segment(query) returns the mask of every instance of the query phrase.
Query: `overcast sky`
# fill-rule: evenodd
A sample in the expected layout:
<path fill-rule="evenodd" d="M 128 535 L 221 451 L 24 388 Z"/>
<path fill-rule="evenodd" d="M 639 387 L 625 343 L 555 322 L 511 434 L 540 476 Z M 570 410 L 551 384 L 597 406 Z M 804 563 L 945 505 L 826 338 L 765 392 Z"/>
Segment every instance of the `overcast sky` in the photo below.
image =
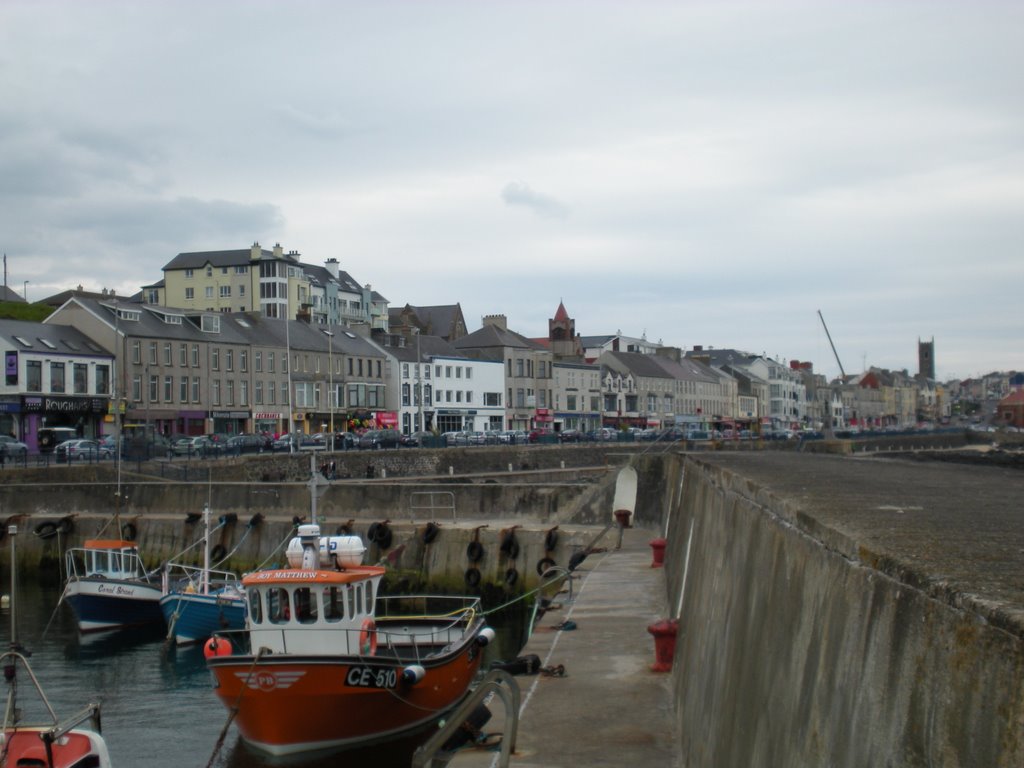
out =
<path fill-rule="evenodd" d="M 821 309 L 847 374 L 871 365 L 917 372 L 917 339 L 934 339 L 939 378 L 1024 368 L 1024 252 L 1024 4 L 1017 2 L 418 2 L 63 2 L 0 0 L 0 249 L 7 254 L 7 285 L 34 300 L 77 285 L 129 294 L 163 277 L 161 268 L 179 252 L 281 245 L 316 266 L 330 258 L 396 305 L 461 304 L 471 331 L 485 314 L 505 314 L 514 331 L 541 337 L 561 300 L 584 336 L 619 332 L 689 349 L 696 343 L 809 361 L 829 377 L 839 372 L 817 313 Z"/>

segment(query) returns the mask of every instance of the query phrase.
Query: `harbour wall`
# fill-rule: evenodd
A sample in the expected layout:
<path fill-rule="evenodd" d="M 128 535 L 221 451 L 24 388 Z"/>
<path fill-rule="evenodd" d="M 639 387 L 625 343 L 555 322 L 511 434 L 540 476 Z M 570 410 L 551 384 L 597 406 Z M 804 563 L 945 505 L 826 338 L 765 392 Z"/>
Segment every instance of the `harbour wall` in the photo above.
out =
<path fill-rule="evenodd" d="M 662 499 L 647 499 L 665 511 L 667 597 L 678 626 L 672 676 L 683 766 L 1024 766 L 1024 657 L 1018 583 L 1020 527 L 1008 509 L 1022 482 L 1001 472 L 898 465 L 890 461 L 813 457 L 733 462 L 716 455 L 659 457 Z"/>

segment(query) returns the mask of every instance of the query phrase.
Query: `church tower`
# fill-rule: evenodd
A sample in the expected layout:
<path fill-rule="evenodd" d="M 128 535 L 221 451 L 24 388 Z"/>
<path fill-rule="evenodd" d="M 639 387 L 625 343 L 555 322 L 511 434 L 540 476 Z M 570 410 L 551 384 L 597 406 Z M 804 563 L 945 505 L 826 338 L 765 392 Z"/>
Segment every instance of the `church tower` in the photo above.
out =
<path fill-rule="evenodd" d="M 583 349 L 579 338 L 575 332 L 575 322 L 568 314 L 561 300 L 553 319 L 549 319 L 549 340 L 551 352 L 556 360 L 582 360 Z"/>

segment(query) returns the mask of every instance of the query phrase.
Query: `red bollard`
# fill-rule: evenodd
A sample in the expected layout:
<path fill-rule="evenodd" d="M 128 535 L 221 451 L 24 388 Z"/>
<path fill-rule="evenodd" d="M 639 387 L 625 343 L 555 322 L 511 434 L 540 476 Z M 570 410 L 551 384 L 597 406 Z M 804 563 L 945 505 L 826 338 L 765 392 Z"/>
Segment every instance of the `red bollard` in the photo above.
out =
<path fill-rule="evenodd" d="M 662 567 L 664 563 L 664 553 L 667 542 L 664 538 L 658 538 L 650 541 L 649 543 L 652 549 L 653 561 L 651 567 Z"/>
<path fill-rule="evenodd" d="M 647 631 L 655 637 L 655 652 L 656 662 L 650 669 L 655 672 L 668 672 L 672 669 L 675 650 L 678 625 L 678 620 L 673 619 L 660 621 L 648 626 Z"/>
<path fill-rule="evenodd" d="M 631 528 L 631 512 L 628 510 L 614 510 L 614 516 L 617 523 L 621 528 Z"/>

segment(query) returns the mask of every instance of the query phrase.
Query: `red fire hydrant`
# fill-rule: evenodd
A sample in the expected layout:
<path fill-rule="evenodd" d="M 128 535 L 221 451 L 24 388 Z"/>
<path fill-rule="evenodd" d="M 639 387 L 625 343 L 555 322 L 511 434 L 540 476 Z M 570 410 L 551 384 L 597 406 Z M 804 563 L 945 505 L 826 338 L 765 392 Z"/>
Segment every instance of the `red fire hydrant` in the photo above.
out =
<path fill-rule="evenodd" d="M 655 644 L 655 663 L 650 669 L 655 672 L 668 672 L 672 669 L 675 650 L 678 625 L 678 620 L 673 619 L 669 620 L 662 620 L 648 626 L 647 631 L 654 636 Z"/>
<path fill-rule="evenodd" d="M 664 553 L 667 542 L 665 538 L 657 538 L 650 541 L 649 543 L 652 549 L 653 561 L 651 567 L 662 567 L 664 563 Z"/>

